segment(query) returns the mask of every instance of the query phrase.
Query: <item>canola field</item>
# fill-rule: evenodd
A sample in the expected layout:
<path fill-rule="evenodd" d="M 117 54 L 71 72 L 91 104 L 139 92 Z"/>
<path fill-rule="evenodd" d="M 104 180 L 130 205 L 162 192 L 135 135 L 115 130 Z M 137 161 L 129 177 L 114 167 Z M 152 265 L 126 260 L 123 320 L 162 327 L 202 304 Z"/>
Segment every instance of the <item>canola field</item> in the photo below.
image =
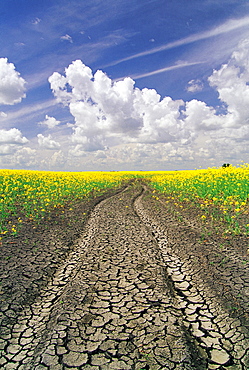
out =
<path fill-rule="evenodd" d="M 184 171 L 171 171 L 154 174 L 151 178 L 151 185 L 156 191 L 165 195 L 165 203 L 173 203 L 178 213 L 184 208 L 185 210 L 189 207 L 196 209 L 202 222 L 222 222 L 224 227 L 223 233 L 242 234 L 249 234 L 249 164 L 244 164 L 239 167 L 230 166 L 226 167 Z"/>
<path fill-rule="evenodd" d="M 29 221 L 38 220 L 53 209 L 59 209 L 69 204 L 79 201 L 92 195 L 96 195 L 111 188 L 120 186 L 122 182 L 131 177 L 126 172 L 59 172 L 39 171 L 17 170 L 0 170 L 0 233 L 3 235 L 10 233 L 15 235 L 23 222 L 29 220 Z"/>
<path fill-rule="evenodd" d="M 6 235 L 16 235 L 23 222 L 39 220 L 54 209 L 61 209 L 66 206 L 73 207 L 73 203 L 100 194 L 113 187 L 118 187 L 125 181 L 135 178 L 141 178 L 147 181 L 149 186 L 153 189 L 154 196 L 158 201 L 161 193 L 163 197 L 163 202 L 173 204 L 179 214 L 184 207 L 185 211 L 189 206 L 195 207 L 202 222 L 221 221 L 226 224 L 224 231 L 235 234 L 249 234 L 249 166 L 245 164 L 239 167 L 216 168 L 203 170 L 135 172 L 131 171 L 119 172 L 60 172 L 13 170 L 0 170 L 0 238 Z"/>

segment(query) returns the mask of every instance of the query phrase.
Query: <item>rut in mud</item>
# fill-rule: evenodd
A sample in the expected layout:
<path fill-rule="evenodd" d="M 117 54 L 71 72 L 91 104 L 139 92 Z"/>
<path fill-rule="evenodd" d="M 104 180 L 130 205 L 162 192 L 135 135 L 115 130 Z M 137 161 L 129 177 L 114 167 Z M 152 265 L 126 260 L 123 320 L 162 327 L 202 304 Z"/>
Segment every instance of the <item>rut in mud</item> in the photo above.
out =
<path fill-rule="evenodd" d="M 14 312 L 10 302 L 4 308 L 2 325 L 0 366 L 5 369 L 43 370 L 48 369 L 54 370 L 73 368 L 99 370 L 181 369 L 196 370 L 212 369 L 245 370 L 249 368 L 249 345 L 248 328 L 243 317 L 232 317 L 226 309 L 215 289 L 216 281 L 211 283 L 205 267 L 201 265 L 201 259 L 196 259 L 179 245 L 170 242 L 166 224 L 160 216 L 163 209 L 153 211 L 152 199 L 141 185 L 131 185 L 121 192 L 102 201 L 93 209 L 80 237 L 33 301 L 22 305 L 22 310 Z M 249 290 L 248 272 L 238 259 L 235 271 L 240 270 L 241 288 Z M 248 302 L 245 294 L 245 308 Z"/>

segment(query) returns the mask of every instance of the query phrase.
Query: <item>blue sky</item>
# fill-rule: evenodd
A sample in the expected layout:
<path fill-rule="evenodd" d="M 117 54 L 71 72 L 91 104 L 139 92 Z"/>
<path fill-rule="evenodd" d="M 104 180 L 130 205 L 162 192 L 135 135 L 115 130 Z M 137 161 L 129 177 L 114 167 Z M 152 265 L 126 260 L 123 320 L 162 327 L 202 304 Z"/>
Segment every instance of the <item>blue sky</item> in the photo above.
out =
<path fill-rule="evenodd" d="M 0 168 L 18 168 L 52 170 L 145 170 L 179 169 L 218 166 L 226 162 L 236 164 L 243 160 L 248 162 L 249 125 L 249 0 L 105 0 L 67 0 L 1 0 L 0 20 Z"/>

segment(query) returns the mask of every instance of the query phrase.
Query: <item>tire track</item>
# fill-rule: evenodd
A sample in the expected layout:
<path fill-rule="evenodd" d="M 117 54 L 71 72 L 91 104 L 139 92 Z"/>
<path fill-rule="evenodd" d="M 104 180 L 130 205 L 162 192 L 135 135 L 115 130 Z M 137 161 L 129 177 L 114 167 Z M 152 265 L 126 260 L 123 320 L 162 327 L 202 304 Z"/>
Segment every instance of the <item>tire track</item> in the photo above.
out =
<path fill-rule="evenodd" d="M 7 369 L 32 369 L 34 365 L 33 357 L 37 355 L 41 350 L 43 346 L 43 342 L 48 336 L 47 332 L 49 332 L 54 322 L 55 315 L 53 313 L 55 306 L 62 305 L 63 301 L 61 297 L 66 292 L 67 286 L 70 282 L 74 280 L 81 266 L 81 262 L 88 245 L 98 231 L 96 226 L 100 215 L 94 209 L 112 197 L 108 198 L 100 201 L 93 210 L 84 230 L 84 233 L 76 243 L 72 251 L 70 252 L 62 266 L 58 269 L 50 280 L 45 288 L 41 291 L 40 296 L 31 307 L 26 308 L 18 319 L 18 323 L 11 328 L 11 333 L 2 334 L 0 341 L 0 366 L 2 365 Z M 120 193 L 112 195 L 114 196 Z"/>
<path fill-rule="evenodd" d="M 123 191 L 102 201 L 93 209 L 81 236 L 63 264 L 56 272 L 35 302 L 23 310 L 10 332 L 1 338 L 0 367 L 9 370 L 65 370 L 70 368 L 98 370 L 160 370 L 164 369 L 181 370 L 199 370 L 214 369 L 245 370 L 247 339 L 238 321 L 230 318 L 215 302 L 215 297 L 207 290 L 204 282 L 194 276 L 189 261 L 183 261 L 172 252 L 166 238 L 164 227 L 151 218 L 146 210 L 150 205 L 145 203 L 142 186 L 134 184 Z"/>
<path fill-rule="evenodd" d="M 164 260 L 167 267 L 167 271 L 173 283 L 176 296 L 178 300 L 178 307 L 182 311 L 184 319 L 184 325 L 199 346 L 201 347 L 203 355 L 207 360 L 207 369 L 247 369 L 249 364 L 249 341 L 247 332 L 238 319 L 231 318 L 226 311 L 224 311 L 219 303 L 216 299 L 215 295 L 206 284 L 200 268 L 198 275 L 192 268 L 193 263 L 180 257 L 174 253 L 167 239 L 167 229 L 155 219 L 152 218 L 150 213 L 142 201 L 144 194 L 141 194 L 136 200 L 134 205 L 136 212 L 153 234 L 162 254 Z"/>
<path fill-rule="evenodd" d="M 1 364 L 4 369 L 40 369 L 49 369 L 53 370 L 73 368 L 84 369 L 128 369 L 193 369 L 194 360 L 181 327 L 181 313 L 174 308 L 174 299 L 165 281 L 165 268 L 156 244 L 134 212 L 132 205 L 133 199 L 140 194 L 141 188 L 131 187 L 122 193 L 105 200 L 95 207 L 85 228 L 84 233 L 62 267 L 56 273 L 35 303 L 25 309 L 12 329 L 11 333 L 5 340 L 5 345 L 2 352 Z"/>

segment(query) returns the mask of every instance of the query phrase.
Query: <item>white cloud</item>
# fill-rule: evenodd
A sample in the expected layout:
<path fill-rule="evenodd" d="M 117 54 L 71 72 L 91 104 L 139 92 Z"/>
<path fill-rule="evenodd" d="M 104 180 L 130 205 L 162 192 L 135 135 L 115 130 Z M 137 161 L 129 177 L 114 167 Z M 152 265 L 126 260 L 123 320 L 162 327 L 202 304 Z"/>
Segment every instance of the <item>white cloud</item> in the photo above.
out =
<path fill-rule="evenodd" d="M 0 58 L 0 104 L 8 105 L 12 105 L 21 102 L 22 98 L 26 98 L 25 91 L 25 81 L 15 69 L 14 63 L 9 63 L 7 58 Z"/>
<path fill-rule="evenodd" d="M 99 70 L 95 73 L 79 60 L 71 63 L 63 75 L 56 72 L 49 79 L 53 93 L 58 102 L 67 106 L 74 119 L 74 123 L 67 126 L 71 131 L 71 137 L 60 137 L 63 143 L 52 165 L 49 158 L 43 160 L 47 167 L 62 163 L 63 168 L 88 169 L 96 168 L 101 169 L 144 169 L 155 169 L 155 162 L 157 169 L 178 168 L 194 168 L 200 164 L 210 166 L 226 162 L 231 163 L 236 158 L 240 159 L 241 152 L 248 153 L 249 137 L 249 61 L 249 40 L 241 43 L 228 61 L 212 73 L 208 80 L 209 84 L 218 92 L 221 104 L 224 108 L 221 113 L 213 107 L 202 101 L 194 99 L 190 101 L 174 100 L 167 96 L 163 98 L 153 89 L 140 89 L 135 86 L 135 81 L 128 77 L 118 81 L 111 80 L 104 72 Z M 59 143 L 55 142 L 51 136 L 45 137 L 41 134 L 37 136 L 41 146 L 51 149 L 59 149 Z M 204 82 L 197 80 L 191 80 L 188 84 L 188 91 L 193 92 L 200 90 Z"/>
<path fill-rule="evenodd" d="M 221 128 L 222 122 L 221 117 L 217 116 L 214 108 L 207 106 L 207 104 L 201 101 L 195 99 L 186 103 L 186 108 L 185 113 L 186 117 L 184 121 L 186 127 L 190 128 L 194 132 L 202 130 L 217 130 Z"/>
<path fill-rule="evenodd" d="M 22 134 L 18 129 L 14 128 L 13 128 L 9 130 L 0 130 L 0 155 L 7 155 L 15 153 L 20 147 L 21 146 L 27 143 L 28 143 L 28 139 L 22 136 Z"/>
<path fill-rule="evenodd" d="M 37 157 L 37 150 L 29 148 L 30 147 L 24 147 L 20 149 L 13 155 L 12 160 L 12 165 L 17 166 L 23 168 L 23 167 L 30 168 L 30 167 L 34 169 L 35 169 L 38 164 Z"/>
<path fill-rule="evenodd" d="M 219 70 L 215 70 L 209 78 L 209 84 L 218 91 L 220 100 L 227 104 L 228 115 L 233 119 L 227 120 L 226 119 L 225 126 L 230 127 L 234 127 L 246 124 L 249 122 L 249 85 L 248 87 L 249 79 L 249 40 L 244 40 L 239 46 L 237 50 L 233 53 L 231 58 L 227 64 L 222 65 Z"/>
<path fill-rule="evenodd" d="M 10 155 L 14 153 L 17 149 L 17 147 L 11 144 L 1 144 L 0 147 L 0 156 L 5 155 Z"/>
<path fill-rule="evenodd" d="M 70 149 L 69 150 L 69 155 L 73 157 L 85 157 L 86 155 L 86 153 L 81 144 L 77 144 L 77 145 Z"/>
<path fill-rule="evenodd" d="M 64 41 L 70 41 L 68 42 L 73 43 L 73 40 L 71 36 L 67 34 L 63 36 L 61 36 L 61 40 Z"/>
<path fill-rule="evenodd" d="M 5 112 L 0 112 L 0 117 L 5 118 L 8 116 Z"/>
<path fill-rule="evenodd" d="M 60 149 L 59 151 L 55 152 L 52 156 L 49 162 L 49 167 L 52 168 L 58 168 L 58 167 L 62 168 L 65 164 L 67 160 L 64 154 Z"/>
<path fill-rule="evenodd" d="M 216 150 L 220 149 L 224 153 L 228 148 L 232 153 L 232 148 L 236 146 L 238 142 L 246 142 L 249 144 L 249 57 L 249 41 L 248 39 L 241 42 L 236 50 L 226 64 L 223 64 L 218 70 L 214 70 L 208 81 L 211 87 L 215 88 L 219 95 L 219 98 L 225 107 L 225 112 L 221 115 L 213 108 L 208 106 L 203 102 L 197 100 L 193 100 L 186 103 L 184 123 L 187 128 L 195 132 L 196 138 L 200 132 L 205 133 L 212 141 L 217 144 Z M 222 139 L 226 144 L 225 148 L 221 145 Z M 196 83 L 194 81 L 190 81 L 191 85 Z M 214 147 L 211 149 L 214 151 Z"/>
<path fill-rule="evenodd" d="M 17 129 L 15 128 L 13 128 L 9 130 L 0 130 L 0 145 L 3 144 L 24 144 L 28 142 L 28 140 L 24 137 L 23 137 L 21 132 Z"/>
<path fill-rule="evenodd" d="M 57 120 L 53 117 L 51 117 L 47 115 L 45 116 L 45 120 L 38 123 L 38 124 L 47 126 L 50 130 L 51 129 L 60 124 L 60 121 Z"/>
<path fill-rule="evenodd" d="M 196 93 L 194 92 L 199 92 L 203 90 L 203 83 L 198 79 L 194 80 L 190 80 L 187 85 L 186 90 L 189 92 Z"/>
<path fill-rule="evenodd" d="M 104 151 L 102 150 L 98 150 L 95 155 L 95 158 L 99 158 L 97 159 L 102 158 L 107 158 L 107 157 Z"/>
<path fill-rule="evenodd" d="M 80 144 L 85 151 L 100 150 L 107 146 L 112 146 L 122 143 L 142 141 L 143 142 L 163 142 L 174 141 L 183 134 L 183 125 L 181 120 L 179 119 L 180 115 L 179 107 L 184 104 L 182 101 L 173 101 L 171 98 L 167 97 L 162 100 L 159 94 L 153 89 L 145 89 L 141 90 L 134 87 L 135 83 L 131 78 L 124 78 L 123 80 L 114 82 L 101 71 L 99 70 L 93 75 L 91 69 L 83 64 L 79 59 L 70 65 L 65 71 L 65 77 L 55 72 L 49 79 L 52 90 L 58 101 L 68 105 L 71 113 L 75 119 L 75 123 L 73 130 L 72 140 L 76 145 Z M 186 137 L 186 128 L 184 134 Z"/>
<path fill-rule="evenodd" d="M 61 144 L 52 139 L 51 135 L 49 135 L 46 137 L 41 134 L 39 134 L 37 135 L 38 141 L 39 146 L 45 149 L 53 149 L 51 150 L 59 149 Z"/>
<path fill-rule="evenodd" d="M 233 54 L 228 64 L 223 65 L 219 70 L 213 72 L 209 79 L 210 85 L 217 89 L 220 99 L 227 107 L 227 112 L 223 114 L 218 114 L 215 108 L 209 106 L 204 102 L 195 99 L 188 102 L 180 100 L 175 101 L 169 97 L 162 98 L 155 90 L 145 88 L 141 90 L 135 87 L 135 81 L 128 77 L 118 81 L 113 81 L 103 72 L 98 70 L 94 75 L 90 68 L 86 66 L 79 60 L 71 63 L 65 71 L 65 77 L 55 72 L 49 79 L 52 90 L 58 101 L 69 107 L 70 112 L 76 121 L 72 127 L 73 133 L 71 138 L 72 146 L 70 150 L 71 156 L 82 157 L 84 152 L 96 151 L 122 144 L 137 143 L 147 143 L 151 144 L 162 143 L 175 143 L 179 146 L 193 145 L 201 140 L 204 134 L 215 140 L 223 136 L 235 141 L 243 141 L 248 140 L 248 129 L 246 125 L 249 119 L 249 62 L 248 41 L 244 41 Z M 188 90 L 192 92 L 201 90 L 202 84 L 201 80 L 191 80 L 188 84 Z"/>

